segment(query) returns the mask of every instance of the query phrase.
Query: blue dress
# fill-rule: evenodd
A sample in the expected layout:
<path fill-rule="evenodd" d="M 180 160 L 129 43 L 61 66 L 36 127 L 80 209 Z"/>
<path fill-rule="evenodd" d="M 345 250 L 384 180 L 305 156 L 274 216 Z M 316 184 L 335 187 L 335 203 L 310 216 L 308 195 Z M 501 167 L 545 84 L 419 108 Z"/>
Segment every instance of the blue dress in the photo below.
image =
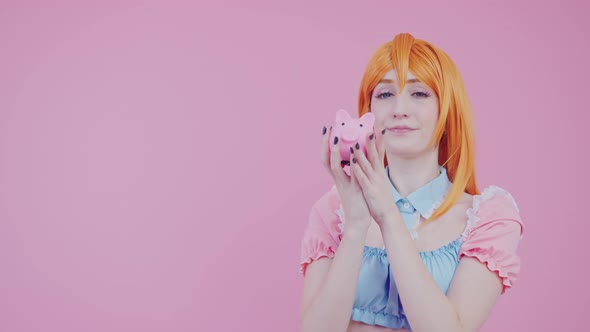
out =
<path fill-rule="evenodd" d="M 466 211 L 468 219 L 463 233 L 453 241 L 432 251 L 420 252 L 420 257 L 440 289 L 446 294 L 462 255 L 474 257 L 498 274 L 503 284 L 502 294 L 511 287 L 520 270 L 520 261 L 516 251 L 524 229 L 516 203 L 510 193 L 496 186 L 490 186 L 480 195 L 474 195 L 472 207 Z M 364 252 L 352 312 L 351 320 L 394 329 L 411 328 L 404 311 L 385 248 L 364 246 Z M 322 257 L 334 257 L 343 234 L 345 218 L 337 189 L 333 186 L 331 191 L 318 200 L 311 210 L 309 223 L 302 241 L 300 272 L 305 275 L 306 265 Z M 393 198 L 412 237 L 416 237 L 415 229 L 421 217 L 428 219 L 444 200 L 452 184 L 449 180 L 446 169 L 440 165 L 440 175 L 406 197 L 402 197 L 390 181 L 390 186 Z M 389 180 L 389 168 L 386 166 L 387 177 Z"/>
<path fill-rule="evenodd" d="M 352 313 L 352 320 L 366 323 L 372 325 L 378 325 L 396 329 L 406 328 L 411 329 L 405 315 L 385 249 L 365 246 Z M 406 197 L 402 197 L 390 181 L 390 187 L 395 201 L 411 234 L 415 236 L 414 227 L 421 216 L 427 219 L 443 201 L 451 185 L 445 167 L 440 167 L 441 174 L 432 181 L 421 187 Z M 450 243 L 432 251 L 420 252 L 420 257 L 433 277 L 439 287 L 446 293 L 459 262 L 459 253 L 462 243 L 462 236 Z M 387 166 L 386 170 L 389 179 L 389 170 Z"/>

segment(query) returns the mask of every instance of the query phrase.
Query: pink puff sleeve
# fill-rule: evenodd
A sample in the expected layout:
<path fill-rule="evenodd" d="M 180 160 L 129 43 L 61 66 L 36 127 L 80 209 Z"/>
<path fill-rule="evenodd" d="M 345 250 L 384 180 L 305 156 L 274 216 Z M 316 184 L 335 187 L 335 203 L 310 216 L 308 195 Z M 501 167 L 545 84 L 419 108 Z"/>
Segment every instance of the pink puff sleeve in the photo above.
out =
<path fill-rule="evenodd" d="M 301 244 L 300 273 L 305 274 L 308 264 L 322 257 L 333 258 L 342 237 L 342 223 L 337 211 L 340 206 L 340 200 L 339 195 L 334 185 L 331 190 L 326 193 L 312 206 L 309 216 L 308 224 L 305 230 Z"/>
<path fill-rule="evenodd" d="M 513 285 L 519 274 L 521 265 L 519 256 L 517 254 L 517 249 L 523 236 L 524 225 L 520 217 L 517 205 L 510 193 L 503 189 L 495 186 L 490 186 L 480 195 L 475 196 L 472 208 L 467 211 L 468 217 L 467 226 L 463 234 L 464 241 L 459 253 L 459 259 L 465 256 L 475 258 L 487 265 L 488 269 L 496 273 L 501 278 L 503 285 L 502 294 Z"/>

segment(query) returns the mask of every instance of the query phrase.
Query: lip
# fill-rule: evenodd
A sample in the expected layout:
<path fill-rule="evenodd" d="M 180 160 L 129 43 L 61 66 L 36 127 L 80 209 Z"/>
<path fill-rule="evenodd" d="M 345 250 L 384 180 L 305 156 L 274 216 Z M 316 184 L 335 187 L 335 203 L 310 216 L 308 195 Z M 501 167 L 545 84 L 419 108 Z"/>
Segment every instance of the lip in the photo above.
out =
<path fill-rule="evenodd" d="M 405 133 L 410 132 L 415 130 L 417 129 L 406 126 L 395 126 L 387 129 L 390 131 L 394 133 Z"/>

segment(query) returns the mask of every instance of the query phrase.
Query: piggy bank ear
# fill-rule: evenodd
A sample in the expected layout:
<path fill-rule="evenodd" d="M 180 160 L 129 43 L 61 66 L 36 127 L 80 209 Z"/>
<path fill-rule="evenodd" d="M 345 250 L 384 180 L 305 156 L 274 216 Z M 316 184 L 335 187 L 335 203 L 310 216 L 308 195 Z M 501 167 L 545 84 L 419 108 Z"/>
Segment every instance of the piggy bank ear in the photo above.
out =
<path fill-rule="evenodd" d="M 342 109 L 339 109 L 336 113 L 336 121 L 337 123 L 351 119 L 350 114 L 346 111 Z"/>
<path fill-rule="evenodd" d="M 374 126 L 375 118 L 374 114 L 371 112 L 367 112 L 360 118 L 360 122 L 364 125 L 370 128 Z"/>

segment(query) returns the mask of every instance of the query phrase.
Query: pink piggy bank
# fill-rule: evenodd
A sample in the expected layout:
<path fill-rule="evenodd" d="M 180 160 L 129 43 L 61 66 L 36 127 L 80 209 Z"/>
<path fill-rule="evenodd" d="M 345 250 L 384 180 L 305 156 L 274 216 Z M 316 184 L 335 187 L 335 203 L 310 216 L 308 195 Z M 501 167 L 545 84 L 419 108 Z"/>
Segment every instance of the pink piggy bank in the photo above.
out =
<path fill-rule="evenodd" d="M 365 113 L 361 118 L 352 118 L 347 111 L 341 109 L 336 112 L 336 120 L 332 127 L 330 138 L 330 147 L 333 147 L 335 135 L 339 139 L 340 153 L 343 165 L 349 164 L 351 159 L 350 156 L 351 155 L 350 148 L 355 146 L 357 141 L 366 157 L 367 155 L 366 141 L 369 134 L 373 131 L 373 127 L 375 120 L 374 114 L 370 112 Z"/>

